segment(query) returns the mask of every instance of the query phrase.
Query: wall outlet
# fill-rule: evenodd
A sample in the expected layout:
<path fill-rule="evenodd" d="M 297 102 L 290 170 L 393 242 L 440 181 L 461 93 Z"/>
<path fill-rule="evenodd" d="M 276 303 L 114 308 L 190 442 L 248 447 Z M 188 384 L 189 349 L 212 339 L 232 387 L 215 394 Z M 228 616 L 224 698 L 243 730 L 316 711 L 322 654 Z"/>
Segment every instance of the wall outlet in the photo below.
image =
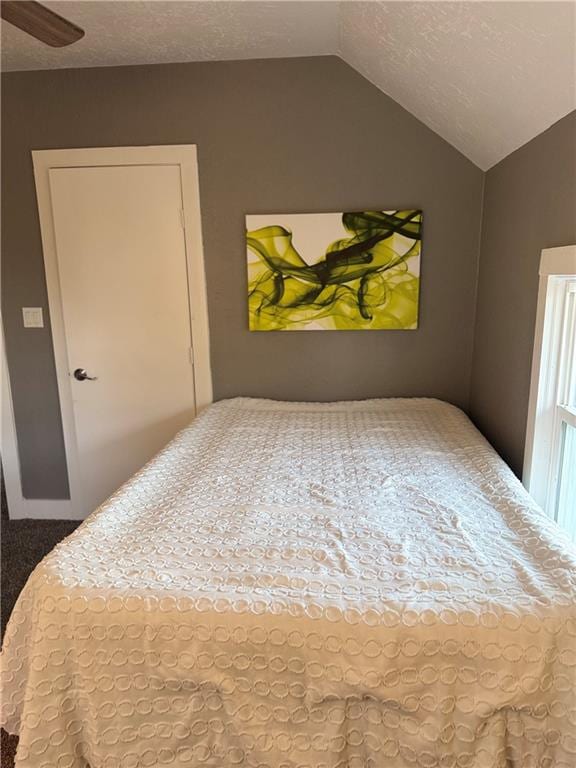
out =
<path fill-rule="evenodd" d="M 24 328 L 44 328 L 43 313 L 43 309 L 40 307 L 22 307 L 23 320 Z"/>

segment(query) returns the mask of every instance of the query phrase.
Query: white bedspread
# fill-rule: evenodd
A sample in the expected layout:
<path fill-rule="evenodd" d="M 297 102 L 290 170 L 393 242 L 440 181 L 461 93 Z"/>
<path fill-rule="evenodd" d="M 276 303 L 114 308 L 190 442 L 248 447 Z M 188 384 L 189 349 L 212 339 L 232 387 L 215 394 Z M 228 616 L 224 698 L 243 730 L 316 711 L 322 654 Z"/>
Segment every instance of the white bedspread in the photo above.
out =
<path fill-rule="evenodd" d="M 3 654 L 4 721 L 9 731 L 20 733 L 18 768 L 157 768 L 161 766 L 196 768 L 573 768 L 576 764 L 576 663 L 575 556 L 559 529 L 538 510 L 513 475 L 458 409 L 435 400 L 386 400 L 316 405 L 237 399 L 214 404 L 44 560 L 31 575 L 9 622 Z"/>

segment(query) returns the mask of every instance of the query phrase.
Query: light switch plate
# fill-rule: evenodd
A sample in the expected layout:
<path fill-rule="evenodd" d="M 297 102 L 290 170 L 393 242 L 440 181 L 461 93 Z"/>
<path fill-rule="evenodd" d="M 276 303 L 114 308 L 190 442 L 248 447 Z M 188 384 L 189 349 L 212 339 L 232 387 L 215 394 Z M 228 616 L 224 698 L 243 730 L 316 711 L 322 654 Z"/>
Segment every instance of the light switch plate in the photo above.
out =
<path fill-rule="evenodd" d="M 24 328 L 44 328 L 43 313 L 43 309 L 40 307 L 22 307 Z"/>

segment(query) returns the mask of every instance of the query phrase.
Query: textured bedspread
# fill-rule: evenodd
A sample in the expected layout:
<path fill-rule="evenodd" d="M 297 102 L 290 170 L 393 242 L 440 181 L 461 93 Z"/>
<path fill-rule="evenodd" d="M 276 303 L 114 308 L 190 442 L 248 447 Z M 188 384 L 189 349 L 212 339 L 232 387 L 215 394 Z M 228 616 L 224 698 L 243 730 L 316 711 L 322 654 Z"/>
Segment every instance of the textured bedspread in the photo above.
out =
<path fill-rule="evenodd" d="M 20 733 L 18 768 L 157 768 L 161 766 L 196 768 L 573 768 L 576 764 L 576 619 L 574 583 L 576 560 L 566 538 L 533 504 L 517 480 L 458 409 L 434 400 L 388 400 L 318 405 L 239 399 L 214 404 L 35 569 L 10 619 L 3 654 L 4 720 L 9 731 Z"/>

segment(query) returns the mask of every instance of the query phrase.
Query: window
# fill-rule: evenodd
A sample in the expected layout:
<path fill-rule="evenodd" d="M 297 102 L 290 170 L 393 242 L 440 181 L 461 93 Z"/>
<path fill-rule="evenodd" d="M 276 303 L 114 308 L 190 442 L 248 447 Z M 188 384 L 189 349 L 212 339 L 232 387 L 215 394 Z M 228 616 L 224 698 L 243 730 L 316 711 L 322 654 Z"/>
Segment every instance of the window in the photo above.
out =
<path fill-rule="evenodd" d="M 542 251 L 534 352 L 533 359 L 524 474 L 524 483 L 531 494 L 547 513 L 556 520 L 576 542 L 576 245 L 562 248 L 549 249 Z"/>

